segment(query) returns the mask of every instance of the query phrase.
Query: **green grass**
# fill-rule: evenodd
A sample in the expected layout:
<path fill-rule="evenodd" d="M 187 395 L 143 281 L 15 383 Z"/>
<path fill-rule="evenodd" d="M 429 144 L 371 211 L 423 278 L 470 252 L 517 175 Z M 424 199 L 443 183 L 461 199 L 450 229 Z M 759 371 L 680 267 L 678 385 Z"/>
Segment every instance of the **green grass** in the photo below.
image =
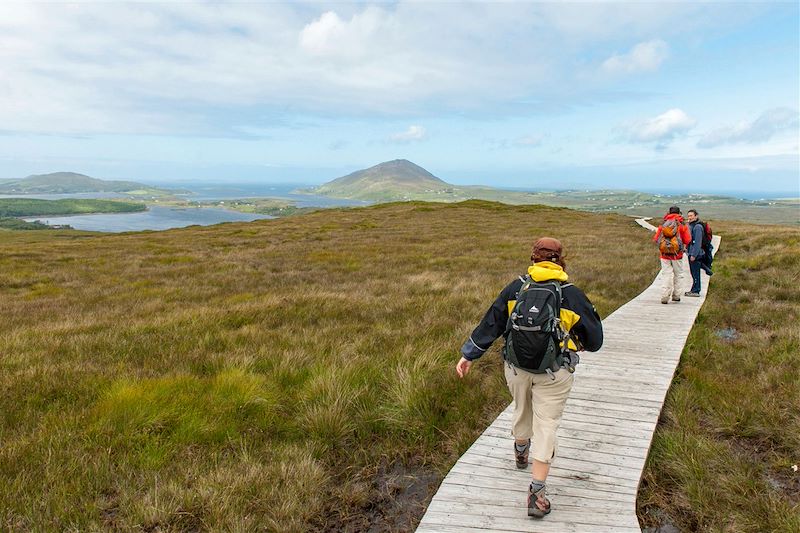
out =
<path fill-rule="evenodd" d="M 710 292 L 689 337 L 653 443 L 639 498 L 639 515 L 648 526 L 670 521 L 684 531 L 800 531 L 800 474 L 790 468 L 800 462 L 800 381 L 797 376 L 800 348 L 800 231 L 791 228 L 755 226 L 729 222 L 717 228 L 723 239 L 714 269 Z"/>
<path fill-rule="evenodd" d="M 14 217 L 4 217 L 0 216 L 0 229 L 7 230 L 38 230 L 49 229 L 49 226 L 38 221 L 30 222 Z"/>
<path fill-rule="evenodd" d="M 0 198 L 0 217 L 23 217 L 65 215 L 96 213 L 122 213 L 143 211 L 147 209 L 145 204 L 115 200 L 85 199 L 71 199 L 49 200 L 21 198 Z"/>
<path fill-rule="evenodd" d="M 363 530 L 383 520 L 400 529 L 412 529 L 438 479 L 508 402 L 497 351 L 488 354 L 466 381 L 458 380 L 453 370 L 459 346 L 499 290 L 526 268 L 532 239 L 548 233 L 562 237 L 569 255 L 569 271 L 606 315 L 646 287 L 657 270 L 655 253 L 643 232 L 629 218 L 538 207 L 471 202 L 459 205 L 406 203 L 358 209 L 338 209 L 275 220 L 139 234 L 103 235 L 53 231 L 0 233 L 0 389 L 0 527 L 9 530 L 236 530 L 305 531 L 310 529 Z M 588 227 L 614 235 L 616 252 L 598 262 L 597 240 Z M 401 471 L 420 480 L 413 499 L 397 488 Z M 392 519 L 386 506 L 410 497 Z"/>

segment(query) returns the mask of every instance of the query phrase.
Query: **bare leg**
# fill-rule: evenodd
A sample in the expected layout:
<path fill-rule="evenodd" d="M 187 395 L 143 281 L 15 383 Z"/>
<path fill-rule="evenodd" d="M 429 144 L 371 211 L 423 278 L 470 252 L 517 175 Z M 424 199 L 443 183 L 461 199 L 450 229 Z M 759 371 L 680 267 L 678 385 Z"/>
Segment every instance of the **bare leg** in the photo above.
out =
<path fill-rule="evenodd" d="M 545 481 L 549 473 L 550 468 L 550 464 L 533 459 L 532 474 L 533 479 L 543 482 Z"/>

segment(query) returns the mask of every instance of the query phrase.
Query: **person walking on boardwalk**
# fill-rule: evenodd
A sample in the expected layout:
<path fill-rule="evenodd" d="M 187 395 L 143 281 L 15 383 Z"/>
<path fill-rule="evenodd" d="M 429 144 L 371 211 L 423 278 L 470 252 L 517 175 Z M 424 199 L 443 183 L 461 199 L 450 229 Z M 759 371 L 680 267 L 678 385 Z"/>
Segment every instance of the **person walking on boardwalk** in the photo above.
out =
<path fill-rule="evenodd" d="M 684 275 L 683 254 L 687 246 L 691 241 L 689 230 L 684 223 L 679 207 L 671 206 L 668 212 L 664 217 L 663 222 L 657 229 L 653 239 L 659 246 L 661 266 L 662 285 L 661 304 L 669 304 L 670 298 L 675 302 L 680 302 Z"/>
<path fill-rule="evenodd" d="M 704 239 L 705 230 L 696 210 L 690 209 L 687 213 L 687 220 L 689 224 L 691 239 L 687 253 L 689 257 L 689 265 L 691 276 L 693 281 L 690 291 L 685 292 L 685 296 L 697 297 L 700 296 L 701 286 L 701 277 L 700 272 L 703 267 L 703 262 L 705 259 L 705 252 L 702 247 Z"/>
<path fill-rule="evenodd" d="M 561 242 L 553 238 L 546 237 L 536 240 L 531 255 L 532 264 L 525 275 L 511 282 L 504 288 L 461 348 L 461 357 L 456 366 L 457 375 L 462 378 L 468 373 L 473 362 L 483 355 L 498 337 L 504 336 L 505 344 L 502 351 L 507 384 L 514 401 L 512 428 L 516 466 L 525 469 L 532 449 L 532 481 L 528 489 L 528 515 L 540 519 L 550 512 L 550 502 L 546 496 L 546 480 L 557 449 L 556 434 L 573 381 L 573 374 L 580 350 L 597 351 L 604 341 L 601 320 L 593 305 L 581 290 L 568 282 Z"/>

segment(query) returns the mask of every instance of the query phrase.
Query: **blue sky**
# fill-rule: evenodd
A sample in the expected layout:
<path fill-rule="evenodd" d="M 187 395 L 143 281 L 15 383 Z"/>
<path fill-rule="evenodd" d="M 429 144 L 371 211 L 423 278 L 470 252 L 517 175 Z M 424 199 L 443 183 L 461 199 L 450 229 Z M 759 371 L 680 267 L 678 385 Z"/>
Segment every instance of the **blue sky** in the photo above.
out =
<path fill-rule="evenodd" d="M 654 2 L 518 3 L 397 2 L 387 3 L 36 3 L 0 4 L 0 178 L 14 178 L 67 169 L 107 179 L 253 181 L 318 183 L 389 159 L 408 158 L 449 182 L 532 188 L 630 188 L 694 192 L 751 191 L 800 193 L 798 109 L 800 98 L 800 16 L 797 3 Z"/>

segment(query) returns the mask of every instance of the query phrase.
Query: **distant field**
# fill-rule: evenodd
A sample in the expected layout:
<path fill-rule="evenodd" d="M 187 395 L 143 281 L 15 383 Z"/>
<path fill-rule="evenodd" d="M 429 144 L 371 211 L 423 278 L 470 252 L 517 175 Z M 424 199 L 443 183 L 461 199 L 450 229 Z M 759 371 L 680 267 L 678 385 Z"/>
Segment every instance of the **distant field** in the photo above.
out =
<path fill-rule="evenodd" d="M 287 200 L 268 198 L 247 198 L 243 199 L 227 199 L 223 201 L 205 201 L 201 202 L 193 201 L 189 201 L 187 205 L 203 207 L 221 207 L 247 213 L 252 213 L 269 215 L 274 216 L 287 216 L 310 212 L 319 209 L 310 207 L 297 207 L 293 201 Z"/>
<path fill-rule="evenodd" d="M 146 204 L 113 200 L 89 199 L 68 199 L 52 200 L 17 198 L 0 198 L 0 217 L 27 217 L 65 215 L 96 213 L 120 213 L 137 212 L 146 210 Z"/>
<path fill-rule="evenodd" d="M 378 202 L 399 201 L 457 202 L 472 199 L 480 199 L 516 205 L 539 204 L 601 213 L 606 212 L 653 217 L 661 217 L 671 205 L 679 205 L 684 213 L 691 208 L 698 209 L 703 219 L 738 220 L 764 224 L 783 224 L 800 225 L 800 199 L 783 199 L 764 201 L 753 201 L 713 195 L 674 195 L 670 196 L 623 190 L 532 192 L 510 191 L 486 187 L 453 187 L 438 191 L 410 192 L 399 189 L 388 189 L 379 194 L 373 194 L 371 199 Z"/>

